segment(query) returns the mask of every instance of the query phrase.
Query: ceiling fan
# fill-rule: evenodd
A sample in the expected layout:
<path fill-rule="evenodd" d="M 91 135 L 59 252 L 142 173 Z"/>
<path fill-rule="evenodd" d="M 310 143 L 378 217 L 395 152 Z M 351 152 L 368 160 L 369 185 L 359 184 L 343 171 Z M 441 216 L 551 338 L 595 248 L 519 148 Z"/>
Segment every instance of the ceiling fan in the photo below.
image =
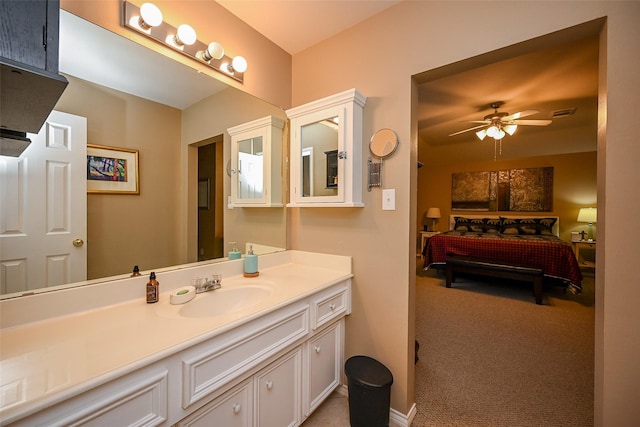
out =
<path fill-rule="evenodd" d="M 494 138 L 494 140 L 501 140 L 506 134 L 513 135 L 519 125 L 535 126 L 547 126 L 553 121 L 549 120 L 522 120 L 522 118 L 530 116 L 540 112 L 536 110 L 527 110 L 511 114 L 504 112 L 498 112 L 498 108 L 503 104 L 500 102 L 495 102 L 489 105 L 495 111 L 485 116 L 483 120 L 467 121 L 470 123 L 479 123 L 479 125 L 450 134 L 449 136 L 454 136 L 471 131 L 475 131 L 478 138 L 482 140 L 487 136 Z"/>

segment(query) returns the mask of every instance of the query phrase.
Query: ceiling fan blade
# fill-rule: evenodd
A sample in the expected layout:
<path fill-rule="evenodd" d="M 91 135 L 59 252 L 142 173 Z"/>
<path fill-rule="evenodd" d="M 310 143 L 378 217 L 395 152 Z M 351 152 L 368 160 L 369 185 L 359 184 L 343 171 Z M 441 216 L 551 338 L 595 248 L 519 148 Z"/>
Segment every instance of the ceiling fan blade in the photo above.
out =
<path fill-rule="evenodd" d="M 539 111 L 537 110 L 525 110 L 520 112 L 514 113 L 503 118 L 503 120 L 514 120 L 522 118 L 539 113 Z"/>
<path fill-rule="evenodd" d="M 477 126 L 463 130 L 451 134 L 448 136 L 453 136 L 467 132 L 479 129 L 486 127 L 486 124 L 482 124 L 484 125 Z"/>
<path fill-rule="evenodd" d="M 465 123 L 478 123 L 487 125 L 492 123 L 488 120 L 467 120 L 469 121 L 465 121 Z"/>
<path fill-rule="evenodd" d="M 511 122 L 514 124 L 520 125 L 539 126 L 546 126 L 552 123 L 552 120 L 515 120 Z"/>

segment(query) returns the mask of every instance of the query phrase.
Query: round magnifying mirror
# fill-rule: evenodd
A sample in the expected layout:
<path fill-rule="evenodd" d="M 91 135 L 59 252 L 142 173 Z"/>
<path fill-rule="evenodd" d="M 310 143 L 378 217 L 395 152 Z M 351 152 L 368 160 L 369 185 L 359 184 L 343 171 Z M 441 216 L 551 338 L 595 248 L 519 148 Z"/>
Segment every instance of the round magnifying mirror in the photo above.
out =
<path fill-rule="evenodd" d="M 372 137 L 369 146 L 371 153 L 378 158 L 383 159 L 394 153 L 399 144 L 397 134 L 393 130 L 385 128 L 377 131 Z"/>

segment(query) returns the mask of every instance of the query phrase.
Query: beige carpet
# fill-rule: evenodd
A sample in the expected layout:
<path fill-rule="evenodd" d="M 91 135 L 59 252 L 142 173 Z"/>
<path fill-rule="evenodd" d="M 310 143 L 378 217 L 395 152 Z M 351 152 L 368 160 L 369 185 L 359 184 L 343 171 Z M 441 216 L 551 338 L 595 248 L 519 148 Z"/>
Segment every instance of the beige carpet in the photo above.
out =
<path fill-rule="evenodd" d="M 489 282 L 462 277 L 449 289 L 445 288 L 443 275 L 431 270 L 425 273 L 420 272 L 416 284 L 416 337 L 420 343 L 419 360 L 416 366 L 416 392 L 417 414 L 412 426 L 593 426 L 593 407 L 594 311 L 593 277 L 586 277 L 583 284 L 584 294 L 576 296 L 555 287 L 545 287 L 544 305 L 535 305 L 530 286 L 516 282 Z"/>

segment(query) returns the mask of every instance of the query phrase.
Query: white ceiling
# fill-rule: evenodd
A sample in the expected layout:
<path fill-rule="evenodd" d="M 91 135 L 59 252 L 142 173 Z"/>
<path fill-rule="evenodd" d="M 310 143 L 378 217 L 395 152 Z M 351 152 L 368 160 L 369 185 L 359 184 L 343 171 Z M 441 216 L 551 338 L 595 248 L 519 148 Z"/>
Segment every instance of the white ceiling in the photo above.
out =
<path fill-rule="evenodd" d="M 215 0 L 221 5 L 283 49 L 291 55 L 298 53 L 370 17 L 399 2 L 401 0 Z"/>

